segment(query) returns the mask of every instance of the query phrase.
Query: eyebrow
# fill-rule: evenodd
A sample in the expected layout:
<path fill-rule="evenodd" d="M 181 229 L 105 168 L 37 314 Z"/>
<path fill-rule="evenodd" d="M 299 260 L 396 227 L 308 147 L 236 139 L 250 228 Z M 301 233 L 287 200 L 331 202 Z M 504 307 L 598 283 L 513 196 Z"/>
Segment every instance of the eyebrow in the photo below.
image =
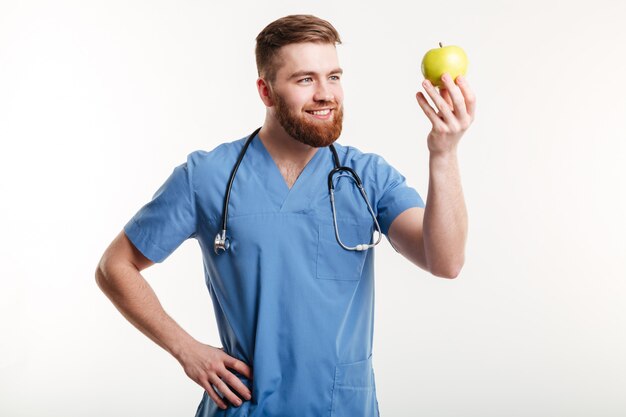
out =
<path fill-rule="evenodd" d="M 298 71 L 292 74 L 288 77 L 288 80 L 304 76 L 307 76 L 316 75 L 317 73 L 313 71 L 301 70 L 303 71 Z M 343 74 L 343 70 L 340 68 L 335 68 L 326 75 L 339 74 Z"/>

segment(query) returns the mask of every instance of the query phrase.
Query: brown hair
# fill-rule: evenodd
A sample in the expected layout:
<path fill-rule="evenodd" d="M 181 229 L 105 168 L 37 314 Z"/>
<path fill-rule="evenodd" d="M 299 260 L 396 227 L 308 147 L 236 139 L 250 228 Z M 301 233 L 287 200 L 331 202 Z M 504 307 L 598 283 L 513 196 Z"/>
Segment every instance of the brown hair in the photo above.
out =
<path fill-rule="evenodd" d="M 276 58 L 281 47 L 290 44 L 307 42 L 341 44 L 341 40 L 337 31 L 329 22 L 311 15 L 289 15 L 274 21 L 265 27 L 256 38 L 256 43 L 255 52 L 258 75 L 263 77 L 270 83 L 274 82 L 279 65 Z"/>

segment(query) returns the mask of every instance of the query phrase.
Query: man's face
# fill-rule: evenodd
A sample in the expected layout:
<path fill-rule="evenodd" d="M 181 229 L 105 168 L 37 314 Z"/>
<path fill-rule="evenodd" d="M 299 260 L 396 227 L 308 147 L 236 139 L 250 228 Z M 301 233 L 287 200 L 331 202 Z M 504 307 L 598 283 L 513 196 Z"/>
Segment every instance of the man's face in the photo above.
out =
<path fill-rule="evenodd" d="M 341 135 L 343 114 L 343 91 L 341 85 L 342 71 L 338 64 L 336 49 L 334 44 L 300 43 L 285 46 L 281 48 L 278 58 L 281 65 L 276 74 L 276 80 L 271 86 L 271 92 L 274 105 L 271 111 L 288 134 L 296 140 L 313 147 L 325 147 L 333 143 Z"/>

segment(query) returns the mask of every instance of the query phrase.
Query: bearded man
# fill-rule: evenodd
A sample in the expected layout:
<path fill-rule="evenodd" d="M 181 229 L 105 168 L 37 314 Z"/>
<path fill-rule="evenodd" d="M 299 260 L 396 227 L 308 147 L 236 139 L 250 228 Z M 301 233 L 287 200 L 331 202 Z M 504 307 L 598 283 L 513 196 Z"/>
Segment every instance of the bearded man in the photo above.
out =
<path fill-rule="evenodd" d="M 427 138 L 430 159 L 428 205 L 400 174 L 380 156 L 336 143 L 342 131 L 343 109 L 342 71 L 337 56 L 338 33 L 329 22 L 310 15 L 290 15 L 269 24 L 256 38 L 257 90 L 267 112 L 263 126 L 246 137 L 219 145 L 210 151 L 193 151 L 127 224 L 105 252 L 95 272 L 98 285 L 131 323 L 178 360 L 186 374 L 204 390 L 195 416 L 304 417 L 332 416 L 369 417 L 379 416 L 372 359 L 374 312 L 374 247 L 385 234 L 395 250 L 417 266 L 438 277 L 455 278 L 463 267 L 467 220 L 456 157 L 457 143 L 474 118 L 475 100 L 466 79 L 443 77 L 445 88 L 439 91 L 426 81 L 424 87 L 439 111 L 432 108 L 420 91 L 415 97 L 434 127 Z M 163 262 L 183 241 L 196 238 L 202 251 L 205 278 L 216 316 L 222 348 L 198 342 L 167 314 L 140 272 L 155 263 Z"/>

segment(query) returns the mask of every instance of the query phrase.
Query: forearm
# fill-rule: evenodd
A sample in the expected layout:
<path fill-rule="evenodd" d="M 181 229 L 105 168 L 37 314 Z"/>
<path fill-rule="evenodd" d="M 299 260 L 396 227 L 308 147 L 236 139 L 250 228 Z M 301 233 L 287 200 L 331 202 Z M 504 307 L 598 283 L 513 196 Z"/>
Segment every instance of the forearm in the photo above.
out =
<path fill-rule="evenodd" d="M 468 224 L 466 207 L 464 200 L 456 150 L 447 153 L 437 154 L 431 153 L 429 164 L 429 185 L 423 225 L 424 249 L 430 271 L 433 275 L 453 278 L 457 276 L 463 266 Z"/>
<path fill-rule="evenodd" d="M 128 321 L 153 341 L 178 359 L 185 346 L 196 341 L 186 332 L 165 312 L 152 288 L 137 269 L 131 264 L 115 264 L 117 265 L 103 267 L 99 266 L 96 271 L 96 281 L 101 289 Z"/>

